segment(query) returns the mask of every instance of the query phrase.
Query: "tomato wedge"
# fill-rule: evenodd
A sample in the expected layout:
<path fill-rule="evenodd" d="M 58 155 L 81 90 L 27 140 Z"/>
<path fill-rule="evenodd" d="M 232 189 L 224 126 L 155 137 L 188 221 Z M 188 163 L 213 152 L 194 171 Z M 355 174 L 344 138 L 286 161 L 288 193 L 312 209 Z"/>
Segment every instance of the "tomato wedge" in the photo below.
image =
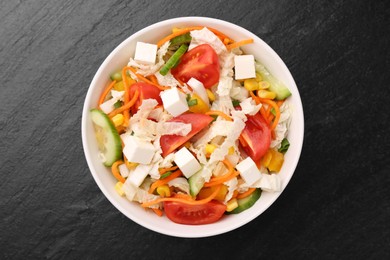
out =
<path fill-rule="evenodd" d="M 150 84 L 142 82 L 138 82 L 130 86 L 130 96 L 133 96 L 136 90 L 138 89 L 139 93 L 139 97 L 132 108 L 131 107 L 131 111 L 133 114 L 137 112 L 138 108 L 142 103 L 143 100 L 148 99 L 156 99 L 159 105 L 160 104 L 161 106 L 162 102 L 160 95 L 161 90 Z"/>
<path fill-rule="evenodd" d="M 246 125 L 242 132 L 240 141 L 241 145 L 244 150 L 255 162 L 261 159 L 262 156 L 266 153 L 270 146 L 271 140 L 271 131 L 269 126 L 260 113 L 253 116 L 247 116 Z"/>
<path fill-rule="evenodd" d="M 169 202 L 171 201 L 164 202 L 164 210 L 167 217 L 173 222 L 181 224 L 194 225 L 209 224 L 218 221 L 223 215 L 226 210 L 226 205 L 220 202 L 214 200 L 205 204 L 199 205 L 190 205 L 178 202 Z"/>
<path fill-rule="evenodd" d="M 202 82 L 205 88 L 210 88 L 217 83 L 218 83 L 220 75 L 219 60 L 217 54 L 211 46 L 207 44 L 202 44 L 192 49 L 186 53 L 181 57 L 179 65 L 171 70 L 172 75 L 178 80 L 183 82 L 187 82 L 192 77 Z"/>
<path fill-rule="evenodd" d="M 204 114 L 192 113 L 183 114 L 169 120 L 171 122 L 178 122 L 189 123 L 193 126 L 189 134 L 185 136 L 173 135 L 165 135 L 161 136 L 160 141 L 160 145 L 162 149 L 162 156 L 164 157 L 172 152 L 181 145 L 183 144 L 213 121 L 212 117 Z"/>

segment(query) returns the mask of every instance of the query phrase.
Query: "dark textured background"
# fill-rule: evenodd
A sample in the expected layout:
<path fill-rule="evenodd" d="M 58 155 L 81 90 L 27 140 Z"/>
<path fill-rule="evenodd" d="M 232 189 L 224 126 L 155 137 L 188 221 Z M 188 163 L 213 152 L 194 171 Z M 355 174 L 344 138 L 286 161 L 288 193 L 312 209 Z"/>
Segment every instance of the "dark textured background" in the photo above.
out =
<path fill-rule="evenodd" d="M 131 259 L 256 259 L 265 258 L 384 259 L 390 257 L 390 195 L 389 81 L 389 52 L 390 14 L 388 1 L 181 1 L 11 1 L 1 0 L 0 5 L 0 73 L 1 80 L 0 111 L 0 218 L 0 259 L 33 259 L 37 258 L 90 259 L 124 258 Z M 91 175 L 85 161 L 81 143 L 80 125 L 83 102 L 89 85 L 100 64 L 113 48 L 136 31 L 155 22 L 179 16 L 205 16 L 219 18 L 239 25 L 255 33 L 270 45 L 283 59 L 293 74 L 300 91 L 305 113 L 305 140 L 300 162 L 288 187 L 276 202 L 263 214 L 247 225 L 227 234 L 201 239 L 184 239 L 165 236 L 148 230 L 136 224 L 117 211 L 100 192 Z"/>

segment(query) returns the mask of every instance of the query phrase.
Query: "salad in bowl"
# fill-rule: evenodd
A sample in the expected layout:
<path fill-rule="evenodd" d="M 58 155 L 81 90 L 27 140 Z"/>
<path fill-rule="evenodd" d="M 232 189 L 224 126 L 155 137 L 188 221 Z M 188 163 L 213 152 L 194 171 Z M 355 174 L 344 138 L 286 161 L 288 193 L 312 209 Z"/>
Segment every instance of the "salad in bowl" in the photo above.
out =
<path fill-rule="evenodd" d="M 177 18 L 150 26 L 121 44 L 105 61 L 91 85 L 95 86 L 88 94 L 83 116 L 83 140 L 89 165 L 99 186 L 114 205 L 135 221 L 158 232 L 179 236 L 205 236 L 230 230 L 249 221 L 261 213 L 257 208 L 265 196 L 262 212 L 277 198 L 289 181 L 298 161 L 303 138 L 303 115 L 298 91 L 286 67 L 272 50 L 256 36 L 237 26 L 218 20 L 207 18 Z M 204 229 L 210 232 L 186 235 L 178 231 L 183 227 Z M 287 83 L 271 71 L 279 65 L 287 74 Z M 259 47 L 264 47 L 272 56 L 259 56 Z M 169 223 L 171 230 L 150 223 Z M 241 220 L 231 226 L 223 226 L 235 218 Z M 120 52 L 122 62 L 113 62 Z M 220 228 L 215 231 L 207 230 L 213 225 Z M 104 82 L 96 86 L 98 78 Z M 241 34 L 232 32 L 237 29 Z"/>

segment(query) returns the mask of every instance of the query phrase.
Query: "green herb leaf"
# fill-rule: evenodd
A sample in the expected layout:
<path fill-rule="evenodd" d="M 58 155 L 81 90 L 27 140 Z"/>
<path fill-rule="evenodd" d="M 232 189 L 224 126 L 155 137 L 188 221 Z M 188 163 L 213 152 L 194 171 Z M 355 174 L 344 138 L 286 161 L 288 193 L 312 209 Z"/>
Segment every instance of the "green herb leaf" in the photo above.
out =
<path fill-rule="evenodd" d="M 270 112 L 275 116 L 276 116 L 276 112 L 274 108 L 271 108 Z"/>
<path fill-rule="evenodd" d="M 285 138 L 284 138 L 281 143 L 281 147 L 277 150 L 280 152 L 284 154 L 285 153 L 286 153 L 290 145 L 289 141 Z"/>
<path fill-rule="evenodd" d="M 239 106 L 240 102 L 241 101 L 236 100 L 232 100 L 233 107 L 235 107 Z"/>
<path fill-rule="evenodd" d="M 187 101 L 188 106 L 194 106 L 198 104 L 198 103 L 197 99 L 191 99 Z"/>
<path fill-rule="evenodd" d="M 165 173 L 160 176 L 160 179 L 164 179 L 171 175 L 172 173 L 172 171 L 169 171 Z"/>
<path fill-rule="evenodd" d="M 116 109 L 122 106 L 122 102 L 118 100 L 115 104 L 114 102 L 114 108 Z"/>

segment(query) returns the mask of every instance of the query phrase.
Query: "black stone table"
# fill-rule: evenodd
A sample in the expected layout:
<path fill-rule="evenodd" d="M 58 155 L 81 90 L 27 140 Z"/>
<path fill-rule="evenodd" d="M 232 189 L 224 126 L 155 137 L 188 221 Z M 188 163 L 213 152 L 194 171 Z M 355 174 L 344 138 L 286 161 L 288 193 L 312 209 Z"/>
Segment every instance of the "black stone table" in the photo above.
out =
<path fill-rule="evenodd" d="M 237 1 L 43 1 L 2 0 L 0 4 L 0 173 L 0 259 L 237 259 L 390 259 L 390 183 L 389 64 L 390 4 L 386 1 Z M 114 208 L 102 194 L 92 177 L 85 161 L 81 143 L 81 112 L 87 89 L 98 67 L 111 50 L 130 35 L 146 26 L 162 20 L 181 16 L 203 16 L 223 19 L 239 25 L 258 35 L 276 51 L 291 70 L 300 91 L 305 113 L 305 140 L 300 162 L 290 183 L 278 200 L 263 214 L 247 225 L 226 234 L 200 239 L 187 239 L 165 236 L 146 229 L 131 221 Z"/>

